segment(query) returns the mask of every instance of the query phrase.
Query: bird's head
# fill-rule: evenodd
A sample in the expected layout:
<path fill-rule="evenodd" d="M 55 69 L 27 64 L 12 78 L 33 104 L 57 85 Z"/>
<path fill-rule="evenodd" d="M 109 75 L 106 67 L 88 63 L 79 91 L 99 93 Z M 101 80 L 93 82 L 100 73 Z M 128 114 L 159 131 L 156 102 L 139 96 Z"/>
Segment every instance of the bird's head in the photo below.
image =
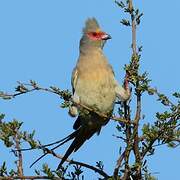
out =
<path fill-rule="evenodd" d="M 94 48 L 92 47 L 99 48 L 103 48 L 103 47 L 105 43 L 108 39 L 111 39 L 111 36 L 103 31 L 101 29 L 96 19 L 94 18 L 90 18 L 86 20 L 85 27 L 83 29 L 83 34 L 80 44 L 80 46 L 90 47 Z"/>

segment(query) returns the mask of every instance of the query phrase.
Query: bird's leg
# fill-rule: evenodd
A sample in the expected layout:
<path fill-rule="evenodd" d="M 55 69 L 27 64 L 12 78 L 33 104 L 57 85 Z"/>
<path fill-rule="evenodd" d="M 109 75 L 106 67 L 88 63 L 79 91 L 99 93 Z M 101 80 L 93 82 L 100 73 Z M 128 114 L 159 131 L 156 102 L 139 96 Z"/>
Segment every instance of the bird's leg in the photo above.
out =
<path fill-rule="evenodd" d="M 73 103 L 69 108 L 69 115 L 73 117 L 76 117 L 78 115 L 78 111 L 77 104 L 81 103 L 80 102 L 80 99 L 78 95 L 75 93 L 74 93 L 72 97 L 72 101 Z"/>
<path fill-rule="evenodd" d="M 125 90 L 130 91 L 129 84 L 129 74 L 130 73 L 126 72 L 124 83 L 124 86 Z"/>
<path fill-rule="evenodd" d="M 76 92 L 75 92 L 72 97 L 72 101 L 76 104 L 79 104 L 80 103 L 80 99 Z"/>
<path fill-rule="evenodd" d="M 123 87 L 120 85 L 119 84 L 115 79 L 115 88 L 116 96 L 122 101 L 126 101 L 130 98 L 131 94 L 131 91 L 129 87 L 129 76 L 127 72 L 125 78 L 124 83 L 124 87 Z"/>

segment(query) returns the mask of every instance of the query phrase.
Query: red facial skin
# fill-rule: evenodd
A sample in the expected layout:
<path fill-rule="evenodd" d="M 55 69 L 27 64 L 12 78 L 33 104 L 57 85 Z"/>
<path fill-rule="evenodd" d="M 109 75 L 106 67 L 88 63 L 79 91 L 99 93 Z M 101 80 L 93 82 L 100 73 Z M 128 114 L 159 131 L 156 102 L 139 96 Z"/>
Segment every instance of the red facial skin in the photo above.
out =
<path fill-rule="evenodd" d="M 95 41 L 100 40 L 104 39 L 103 38 L 106 34 L 106 33 L 99 31 L 101 32 L 88 32 L 87 35 L 90 39 Z"/>

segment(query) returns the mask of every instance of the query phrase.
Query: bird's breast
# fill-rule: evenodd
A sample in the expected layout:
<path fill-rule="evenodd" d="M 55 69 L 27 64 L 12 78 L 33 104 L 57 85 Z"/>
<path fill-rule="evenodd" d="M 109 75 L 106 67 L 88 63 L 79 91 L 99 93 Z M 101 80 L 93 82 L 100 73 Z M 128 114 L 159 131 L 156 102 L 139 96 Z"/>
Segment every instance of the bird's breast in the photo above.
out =
<path fill-rule="evenodd" d="M 103 113 L 108 113 L 112 111 L 115 99 L 115 93 L 113 80 L 114 76 L 112 72 L 109 68 L 109 67 L 104 64 L 98 64 L 94 65 L 95 64 L 87 66 L 81 71 L 80 72 L 76 87 L 76 92 L 80 98 L 81 103 L 82 103 L 90 107 L 95 108 L 102 112 Z"/>

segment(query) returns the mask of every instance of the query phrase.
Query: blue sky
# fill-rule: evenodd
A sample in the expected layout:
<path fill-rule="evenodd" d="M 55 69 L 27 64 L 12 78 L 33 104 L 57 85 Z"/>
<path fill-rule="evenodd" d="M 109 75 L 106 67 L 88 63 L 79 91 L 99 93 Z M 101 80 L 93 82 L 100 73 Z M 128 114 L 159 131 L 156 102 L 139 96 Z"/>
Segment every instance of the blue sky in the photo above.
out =
<path fill-rule="evenodd" d="M 122 82 L 124 76 L 123 65 L 129 62 L 130 55 L 131 33 L 130 29 L 123 27 L 119 22 L 125 16 L 118 8 L 113 1 L 95 0 L 58 1 L 38 0 L 25 1 L 21 0 L 8 0 L 4 1 L 0 0 L 0 60 L 1 66 L 0 77 L 0 89 L 10 93 L 16 85 L 16 81 L 28 82 L 31 79 L 36 80 L 42 86 L 47 87 L 52 85 L 57 86 L 63 89 L 71 88 L 70 84 L 71 72 L 78 58 L 79 42 L 84 21 L 89 17 L 96 17 L 103 29 L 112 36 L 112 40 L 106 44 L 104 51 L 115 71 L 117 79 Z M 175 0 L 171 3 L 152 0 L 140 2 L 136 0 L 136 4 L 144 14 L 141 25 L 137 32 L 138 44 L 143 46 L 141 71 L 147 71 L 152 80 L 152 86 L 157 87 L 162 92 L 168 95 L 175 91 L 179 90 L 179 69 L 180 65 L 179 56 L 180 29 L 179 16 L 179 10 L 180 2 Z M 51 94 L 38 92 L 19 97 L 11 101 L 0 101 L 1 112 L 6 114 L 6 119 L 9 120 L 15 118 L 24 122 L 23 129 L 31 131 L 36 129 L 36 137 L 40 139 L 44 144 L 62 138 L 72 131 L 72 125 L 75 120 L 68 116 L 67 111 L 59 108 L 61 101 L 55 96 Z M 95 136 L 82 147 L 79 151 L 71 156 L 76 160 L 83 161 L 92 164 L 99 160 L 103 161 L 105 165 L 105 170 L 111 173 L 115 164 L 121 143 L 111 135 L 117 133 L 115 129 L 116 123 L 111 121 L 103 130 L 99 137 Z M 157 149 L 155 156 L 149 157 L 149 167 L 151 171 L 160 180 L 167 180 L 171 179 L 178 180 L 180 176 L 178 171 L 180 166 L 180 162 L 179 149 L 169 149 L 165 147 L 161 147 Z M 155 98 L 144 96 L 142 113 L 146 115 L 146 120 L 152 122 L 154 117 L 152 117 L 153 113 L 163 109 L 161 105 L 157 105 Z M 30 173 L 33 171 L 29 167 L 33 159 L 37 157 L 40 152 L 25 152 L 25 172 Z M 0 164 L 4 160 L 9 160 L 8 165 L 12 167 L 11 155 L 0 143 L 1 151 L 1 155 Z M 46 157 L 36 167 L 45 162 L 49 162 L 52 168 L 57 167 L 58 161 L 52 157 Z M 65 153 L 66 145 L 57 151 L 61 154 Z"/>

